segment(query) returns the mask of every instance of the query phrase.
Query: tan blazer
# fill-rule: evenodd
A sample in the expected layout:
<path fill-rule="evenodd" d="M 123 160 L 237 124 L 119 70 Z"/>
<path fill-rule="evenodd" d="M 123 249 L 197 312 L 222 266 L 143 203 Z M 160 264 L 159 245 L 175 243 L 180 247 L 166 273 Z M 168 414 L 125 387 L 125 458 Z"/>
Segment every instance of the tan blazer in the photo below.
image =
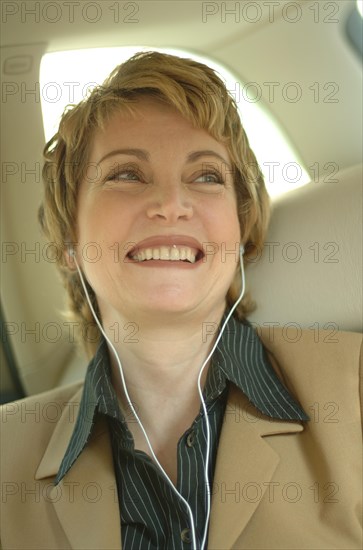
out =
<path fill-rule="evenodd" d="M 361 517 L 362 481 L 361 410 L 359 396 L 359 369 L 362 338 L 361 334 L 305 331 L 297 342 L 291 343 L 292 336 L 275 329 L 272 335 L 265 331 L 260 335 L 270 352 L 270 358 L 290 391 L 299 401 L 311 419 L 307 424 L 272 420 L 259 413 L 235 387 L 231 388 L 221 434 L 214 480 L 208 549 L 213 550 L 242 549 L 357 549 L 362 547 Z M 88 445 L 60 484 L 54 488 L 52 481 L 58 470 L 73 429 L 82 390 L 81 385 L 72 385 L 4 406 L 2 421 L 1 535 L 4 550 L 27 549 L 120 549 L 120 519 L 110 443 L 107 427 L 103 422 L 98 422 Z"/>

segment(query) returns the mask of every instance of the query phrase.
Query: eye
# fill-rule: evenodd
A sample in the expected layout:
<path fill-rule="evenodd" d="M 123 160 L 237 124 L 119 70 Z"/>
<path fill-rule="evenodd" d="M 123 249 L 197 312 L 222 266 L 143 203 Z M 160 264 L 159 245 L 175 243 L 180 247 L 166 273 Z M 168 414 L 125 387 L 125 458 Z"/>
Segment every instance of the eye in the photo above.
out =
<path fill-rule="evenodd" d="M 205 172 L 199 176 L 194 180 L 197 183 L 201 183 L 220 184 L 224 184 L 223 178 L 222 177 L 220 173 L 212 171 L 208 171 L 210 172 Z"/>
<path fill-rule="evenodd" d="M 112 181 L 141 181 L 142 179 L 141 175 L 135 170 L 130 168 L 125 168 L 127 169 L 118 169 L 111 172 L 106 178 L 105 182 Z"/>

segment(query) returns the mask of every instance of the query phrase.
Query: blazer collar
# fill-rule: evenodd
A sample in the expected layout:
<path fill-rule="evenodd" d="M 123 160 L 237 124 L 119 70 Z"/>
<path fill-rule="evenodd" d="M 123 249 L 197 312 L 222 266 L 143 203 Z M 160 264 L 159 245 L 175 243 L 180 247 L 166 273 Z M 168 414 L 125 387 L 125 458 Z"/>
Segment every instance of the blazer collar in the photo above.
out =
<path fill-rule="evenodd" d="M 275 373 L 265 349 L 256 332 L 246 320 L 242 322 L 238 321 L 232 316 L 229 320 L 216 350 L 216 360 L 219 367 L 225 376 L 243 391 L 253 405 L 263 413 L 271 418 L 289 420 L 308 420 L 309 418 L 293 398 Z M 222 324 L 228 314 L 228 310 L 222 320 Z"/>
<path fill-rule="evenodd" d="M 59 420 L 53 432 L 44 455 L 40 463 L 35 476 L 35 479 L 41 479 L 49 477 L 55 477 L 58 471 L 68 446 L 74 430 L 76 420 L 80 407 L 81 400 L 83 392 L 83 386 L 77 390 L 65 407 Z"/>

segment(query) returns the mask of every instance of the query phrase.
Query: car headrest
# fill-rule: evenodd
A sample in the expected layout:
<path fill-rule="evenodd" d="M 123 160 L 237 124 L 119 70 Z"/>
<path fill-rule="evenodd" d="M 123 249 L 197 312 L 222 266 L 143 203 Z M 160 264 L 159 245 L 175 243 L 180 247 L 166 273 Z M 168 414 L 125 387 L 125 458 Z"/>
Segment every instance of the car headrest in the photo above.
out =
<path fill-rule="evenodd" d="M 247 287 L 258 308 L 249 316 L 249 320 L 258 325 L 294 326 L 304 328 L 353 331 L 363 331 L 362 296 L 362 235 L 363 231 L 362 214 L 362 164 L 341 171 L 327 181 L 312 182 L 303 187 L 288 193 L 274 203 L 271 221 L 265 245 L 248 264 L 246 271 Z"/>

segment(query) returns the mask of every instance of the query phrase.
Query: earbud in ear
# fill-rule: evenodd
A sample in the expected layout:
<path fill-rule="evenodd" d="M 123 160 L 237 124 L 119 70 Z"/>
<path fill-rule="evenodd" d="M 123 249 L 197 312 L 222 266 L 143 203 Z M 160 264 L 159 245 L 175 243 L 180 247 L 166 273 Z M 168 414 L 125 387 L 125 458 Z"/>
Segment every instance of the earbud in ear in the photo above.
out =
<path fill-rule="evenodd" d="M 73 257 L 75 256 L 75 252 L 73 246 L 69 246 L 68 248 L 68 252 L 69 256 Z"/>
<path fill-rule="evenodd" d="M 243 255 L 245 251 L 243 244 L 240 244 L 240 253 Z"/>

